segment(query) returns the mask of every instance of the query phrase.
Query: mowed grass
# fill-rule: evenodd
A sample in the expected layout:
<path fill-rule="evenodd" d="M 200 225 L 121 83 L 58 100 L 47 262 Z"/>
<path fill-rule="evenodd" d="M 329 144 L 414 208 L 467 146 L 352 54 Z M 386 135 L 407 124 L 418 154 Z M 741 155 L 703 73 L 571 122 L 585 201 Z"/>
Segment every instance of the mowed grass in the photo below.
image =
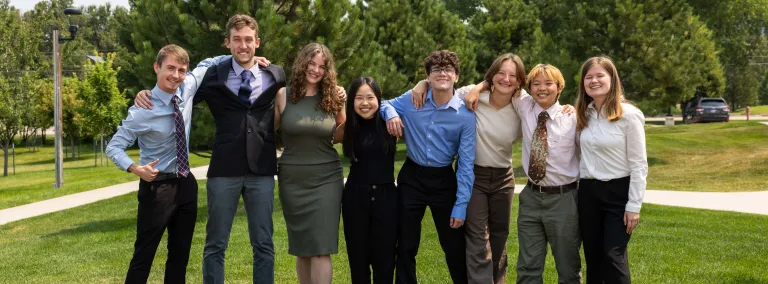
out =
<path fill-rule="evenodd" d="M 719 191 L 753 191 L 768 190 L 768 130 L 768 126 L 755 122 L 732 121 L 728 123 L 717 123 L 677 125 L 673 127 L 653 126 L 646 125 L 648 163 L 649 161 L 648 189 L 658 189 L 714 192 Z"/>
<path fill-rule="evenodd" d="M 680 124 L 673 127 L 664 127 L 650 124 L 646 125 L 648 159 L 649 163 L 648 189 L 699 191 L 751 191 L 768 190 L 768 138 L 768 126 L 755 122 L 732 121 L 728 123 Z M 16 174 L 0 178 L 0 209 L 21 205 L 70 194 L 136 180 L 134 175 L 119 171 L 105 158 L 105 166 L 94 167 L 92 146 L 83 144 L 80 157 L 76 159 L 66 158 L 64 168 L 64 188 L 55 189 L 50 186 L 54 183 L 53 146 L 42 147 L 39 152 L 28 152 L 25 148 L 17 149 L 16 164 Z M 521 143 L 517 143 L 513 151 L 512 164 L 514 168 L 517 184 L 524 184 L 528 181 L 521 165 Z M 190 162 L 193 167 L 205 165 L 209 162 L 210 152 L 190 155 Z M 396 175 L 406 158 L 405 144 L 401 141 L 398 145 L 395 168 Z M 128 152 L 137 162 L 139 151 L 131 148 Z M 349 160 L 342 158 L 345 168 L 345 177 L 348 172 Z M 341 153 L 341 145 L 336 145 L 337 150 Z"/>
<path fill-rule="evenodd" d="M 9 155 L 9 175 L 5 177 L 0 176 L 0 209 L 3 209 L 89 190 L 137 180 L 135 175 L 117 169 L 105 155 L 104 160 L 104 166 L 101 166 L 101 159 L 97 160 L 99 166 L 94 166 L 94 158 L 93 147 L 89 144 L 80 146 L 80 157 L 73 159 L 69 156 L 64 160 L 64 187 L 60 188 L 51 187 L 55 181 L 55 170 L 54 161 L 55 153 L 52 140 L 49 140 L 47 146 L 39 148 L 39 151 L 31 152 L 24 148 L 16 148 L 16 172 L 14 176 L 11 164 L 12 160 Z M 190 154 L 190 166 L 195 167 L 209 164 L 209 152 L 204 152 L 199 155 L 194 153 Z M 139 149 L 128 149 L 126 152 L 137 162 L 139 161 Z"/>
<path fill-rule="evenodd" d="M 630 243 L 629 252 L 633 283 L 768 283 L 768 275 L 764 270 L 768 265 L 768 237 L 765 233 L 768 216 L 649 205 L 644 205 L 641 222 Z M 0 226 L 0 283 L 119 283 L 123 281 L 132 254 L 137 206 L 136 194 L 126 195 L 68 210 Z M 226 276 L 229 283 L 251 283 L 251 253 L 244 210 L 241 204 L 236 217 L 226 258 Z M 422 223 L 422 239 L 417 268 L 420 283 L 451 283 L 431 217 L 428 213 Z M 295 273 L 294 258 L 287 254 L 287 235 L 279 201 L 275 198 L 274 221 L 276 258 L 275 283 L 298 283 Z M 198 217 L 187 275 L 188 283 L 201 283 L 201 266 L 207 216 L 205 182 L 200 181 Z M 516 229 L 517 201 L 515 197 L 508 247 L 509 265 L 507 283 L 514 283 L 516 277 L 515 266 L 518 250 Z M 339 254 L 333 256 L 334 283 L 350 283 L 349 271 L 342 231 L 340 229 Z M 157 251 L 149 283 L 162 283 L 167 252 L 165 237 Z M 556 273 L 552 257 L 548 255 L 545 272 L 545 283 L 556 283 Z"/>
<path fill-rule="evenodd" d="M 750 106 L 750 115 L 768 115 L 768 105 L 761 105 L 759 106 Z M 732 114 L 737 115 L 745 115 L 746 113 L 746 108 L 742 108 L 735 112 L 730 113 Z"/>

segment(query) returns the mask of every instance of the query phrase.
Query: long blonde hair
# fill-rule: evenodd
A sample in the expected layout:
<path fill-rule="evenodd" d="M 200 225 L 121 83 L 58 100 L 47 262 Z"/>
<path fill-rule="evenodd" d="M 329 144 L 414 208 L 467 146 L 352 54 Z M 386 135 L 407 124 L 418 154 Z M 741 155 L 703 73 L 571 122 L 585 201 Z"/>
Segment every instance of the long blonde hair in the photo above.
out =
<path fill-rule="evenodd" d="M 576 103 L 577 121 L 577 130 L 580 131 L 588 126 L 588 118 L 587 111 L 588 105 L 594 101 L 586 92 L 586 87 L 584 83 L 584 79 L 590 68 L 596 65 L 603 67 L 608 72 L 611 79 L 611 86 L 606 99 L 602 107 L 605 112 L 606 117 L 609 121 L 614 122 L 621 118 L 623 111 L 621 103 L 626 101 L 623 94 L 623 88 L 616 68 L 611 59 L 605 56 L 591 57 L 583 63 L 581 70 L 577 101 Z"/>

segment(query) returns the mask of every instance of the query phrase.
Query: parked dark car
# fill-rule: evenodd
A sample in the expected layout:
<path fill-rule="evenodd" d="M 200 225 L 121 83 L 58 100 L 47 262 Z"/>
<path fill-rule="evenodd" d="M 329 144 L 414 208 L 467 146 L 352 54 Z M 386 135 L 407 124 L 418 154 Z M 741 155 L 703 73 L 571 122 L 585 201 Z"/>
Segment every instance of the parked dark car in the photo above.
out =
<path fill-rule="evenodd" d="M 725 100 L 721 98 L 699 98 L 687 102 L 687 103 L 683 112 L 683 116 L 685 123 L 712 122 L 729 122 L 729 107 Z"/>

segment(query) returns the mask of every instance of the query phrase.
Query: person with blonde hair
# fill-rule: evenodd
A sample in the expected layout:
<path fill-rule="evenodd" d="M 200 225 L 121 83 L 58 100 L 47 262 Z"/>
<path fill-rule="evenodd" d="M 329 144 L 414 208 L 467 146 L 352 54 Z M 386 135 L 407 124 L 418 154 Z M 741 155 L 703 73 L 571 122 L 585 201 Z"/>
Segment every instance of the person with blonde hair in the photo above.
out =
<path fill-rule="evenodd" d="M 279 194 L 288 234 L 288 253 L 296 257 L 296 269 L 300 283 L 332 283 L 332 267 L 330 255 L 338 253 L 338 240 L 342 193 L 344 187 L 343 170 L 340 158 L 332 144 L 339 143 L 346 118 L 344 107 L 345 100 L 337 94 L 336 74 L 333 57 L 326 46 L 316 43 L 310 43 L 302 48 L 293 64 L 290 86 L 279 90 L 275 99 L 275 128 L 279 130 L 283 138 L 284 150 L 278 165 Z"/>
<path fill-rule="evenodd" d="M 622 85 L 615 64 L 607 57 L 601 56 L 588 59 L 582 66 L 576 107 L 578 119 L 577 128 L 580 134 L 581 157 L 580 168 L 580 189 L 578 203 L 580 230 L 583 241 L 587 272 L 587 283 L 630 283 L 627 248 L 632 233 L 638 224 L 648 171 L 644 127 L 644 115 L 639 109 L 624 98 Z"/>
<path fill-rule="evenodd" d="M 538 64 L 528 73 L 527 85 L 530 95 L 522 94 L 513 98 L 512 102 L 522 122 L 523 137 L 522 158 L 523 168 L 528 177 L 528 182 L 519 197 L 518 217 L 517 221 L 519 250 L 517 264 L 517 283 L 542 283 L 547 246 L 551 247 L 558 276 L 558 283 L 581 283 L 581 264 L 579 252 L 581 243 L 578 227 L 577 198 L 579 173 L 578 160 L 578 149 L 576 137 L 576 115 L 564 111 L 558 100 L 565 86 L 565 81 L 559 69 L 549 64 Z"/>

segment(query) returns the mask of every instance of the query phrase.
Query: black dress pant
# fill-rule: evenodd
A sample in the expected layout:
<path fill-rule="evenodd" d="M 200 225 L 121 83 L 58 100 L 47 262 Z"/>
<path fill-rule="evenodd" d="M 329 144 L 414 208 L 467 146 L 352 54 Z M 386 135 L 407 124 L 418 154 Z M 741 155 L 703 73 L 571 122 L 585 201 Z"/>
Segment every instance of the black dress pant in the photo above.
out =
<path fill-rule="evenodd" d="M 626 233 L 626 227 L 623 220 L 628 197 L 630 178 L 626 177 L 607 181 L 591 179 L 581 179 L 579 184 L 578 205 L 580 230 L 583 242 L 584 254 L 586 262 L 586 279 L 588 284 L 597 283 L 604 283 L 617 284 L 630 283 L 630 273 L 628 264 L 627 247 L 631 235 Z"/>
<path fill-rule="evenodd" d="M 138 194 L 137 235 L 134 247 L 134 253 L 128 271 L 125 283 L 146 283 L 155 255 L 156 250 L 167 227 L 168 237 L 167 242 L 168 254 L 165 272 L 165 283 L 185 283 L 185 277 L 196 220 L 198 186 L 195 178 L 191 173 L 185 178 L 174 178 L 152 182 L 140 181 Z"/>
<path fill-rule="evenodd" d="M 467 275 L 464 230 L 463 226 L 457 229 L 450 228 L 450 221 L 452 210 L 456 200 L 457 186 L 456 174 L 451 166 L 437 168 L 433 167 L 423 167 L 408 159 L 407 159 L 400 171 L 397 182 L 399 195 L 400 226 L 399 233 L 396 278 L 396 283 L 406 283 L 413 284 L 417 283 L 416 274 L 416 259 L 420 241 L 422 220 L 427 206 L 430 208 L 438 235 L 439 241 L 446 258 L 449 272 L 454 283 L 467 283 Z"/>
<path fill-rule="evenodd" d="M 394 277 L 397 236 L 397 193 L 394 183 L 374 185 L 364 184 L 349 180 L 345 187 L 342 199 L 342 215 L 344 223 L 344 232 L 351 275 L 351 284 L 371 283 L 371 270 L 373 270 L 373 283 L 383 283 L 392 284 Z"/>

